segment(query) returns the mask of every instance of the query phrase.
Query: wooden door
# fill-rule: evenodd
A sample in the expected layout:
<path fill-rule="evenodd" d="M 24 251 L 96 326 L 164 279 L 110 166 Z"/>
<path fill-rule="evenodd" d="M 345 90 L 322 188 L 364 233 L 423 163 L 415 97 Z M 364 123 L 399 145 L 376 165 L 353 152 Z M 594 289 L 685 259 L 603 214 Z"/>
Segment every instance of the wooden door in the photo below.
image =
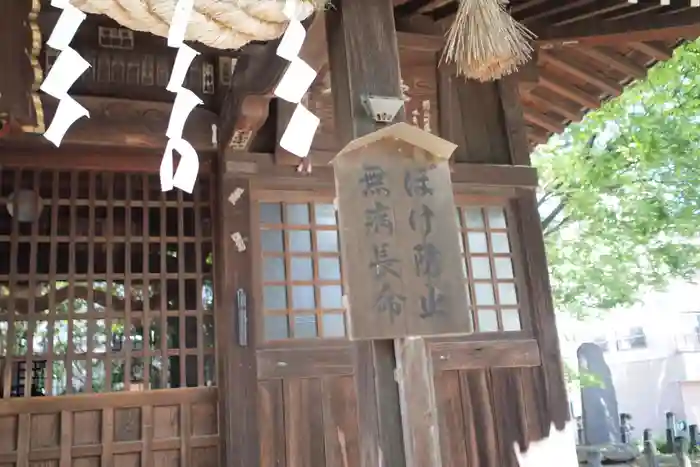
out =
<path fill-rule="evenodd" d="M 201 175 L 192 196 L 175 191 L 162 195 L 157 174 L 65 169 L 26 169 L 8 166 L 0 152 L 0 258 L 0 306 L 0 466 L 214 466 L 219 464 L 218 395 L 215 366 L 214 312 L 212 289 L 212 245 L 211 184 L 207 174 Z"/>
<path fill-rule="evenodd" d="M 302 467 L 344 467 L 360 465 L 358 422 L 358 404 L 355 368 L 355 347 L 346 338 L 346 324 L 343 300 L 341 263 L 337 223 L 332 192 L 323 195 L 300 192 L 262 191 L 254 193 L 253 223 L 255 231 L 253 246 L 259 258 L 254 269 L 259 295 L 257 363 L 261 462 L 262 467 L 297 466 Z"/>
<path fill-rule="evenodd" d="M 431 339 L 430 348 L 435 376 L 436 397 L 439 411 L 441 449 L 444 467 L 517 467 L 514 448 L 516 442 L 525 449 L 529 442 L 546 437 L 552 418 L 548 404 L 539 343 L 534 332 L 537 318 L 526 278 L 525 258 L 518 226 L 518 203 L 510 197 L 456 196 L 459 206 L 457 215 L 462 231 L 463 252 L 469 299 L 469 311 L 473 317 L 475 333 L 469 337 Z"/>
<path fill-rule="evenodd" d="M 230 212 L 247 213 L 240 222 L 226 221 L 232 228 L 224 237 L 237 236 L 248 241 L 235 247 L 251 257 L 250 267 L 239 261 L 253 275 L 247 287 L 248 334 L 246 343 L 251 359 L 235 365 L 241 378 L 252 367 L 258 383 L 234 398 L 255 401 L 258 410 L 238 429 L 249 433 L 253 424 L 257 427 L 256 454 L 262 467 L 382 465 L 384 453 L 370 453 L 365 447 L 364 436 L 381 436 L 358 429 L 363 418 L 377 411 L 373 397 L 394 397 L 379 391 L 379 373 L 370 371 L 372 359 L 363 354 L 363 344 L 349 342 L 346 337 L 346 319 L 342 293 L 342 271 L 332 183 L 328 180 L 313 190 L 304 188 L 315 185 L 309 180 L 270 179 L 259 182 L 249 180 L 226 184 L 225 198 L 243 186 L 247 195 L 233 203 Z M 518 203 L 512 190 L 505 190 L 504 195 L 455 196 L 459 206 L 456 215 L 461 226 L 469 307 L 463 311 L 472 315 L 475 332 L 468 336 L 429 339 L 439 408 L 440 438 L 444 465 L 455 467 L 515 467 L 514 442 L 524 445 L 547 434 L 551 417 L 533 306 L 524 249 L 519 243 Z M 236 283 L 244 285 L 246 275 L 233 272 L 230 276 L 240 278 Z M 385 367 L 383 376 L 393 380 L 392 368 Z M 400 423 L 390 428 L 402 433 Z M 226 293 L 235 297 L 233 288 Z"/>

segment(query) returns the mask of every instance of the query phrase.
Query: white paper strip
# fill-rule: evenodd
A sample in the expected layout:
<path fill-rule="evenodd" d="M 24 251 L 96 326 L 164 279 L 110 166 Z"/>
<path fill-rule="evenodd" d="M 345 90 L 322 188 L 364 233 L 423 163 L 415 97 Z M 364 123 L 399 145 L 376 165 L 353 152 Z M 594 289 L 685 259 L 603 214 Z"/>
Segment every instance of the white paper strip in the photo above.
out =
<path fill-rule="evenodd" d="M 51 0 L 51 6 L 64 10 L 72 5 L 70 4 L 70 0 Z"/>
<path fill-rule="evenodd" d="M 188 193 L 192 193 L 199 168 L 199 159 L 196 151 L 185 139 L 170 139 L 164 152 L 160 167 L 161 191 L 169 191 L 176 187 Z M 174 167 L 174 151 L 181 155 L 177 170 L 173 177 Z"/>
<path fill-rule="evenodd" d="M 68 48 L 80 25 L 86 18 L 87 15 L 72 5 L 68 5 L 60 16 L 47 43 L 47 45 L 56 50 L 63 51 Z"/>
<path fill-rule="evenodd" d="M 182 88 L 177 94 L 174 103 L 166 132 L 166 136 L 170 139 L 181 139 L 185 123 L 187 119 L 196 106 L 202 104 L 202 100 L 195 94 L 191 91 L 185 88 Z"/>
<path fill-rule="evenodd" d="M 180 162 L 173 178 L 173 186 L 191 194 L 193 191 L 199 169 L 199 161 L 197 152 L 185 139 L 178 139 L 176 140 L 170 140 L 175 142 L 174 145 L 175 150 L 181 155 Z"/>
<path fill-rule="evenodd" d="M 67 98 L 69 89 L 77 80 L 91 65 L 74 50 L 70 48 L 66 48 L 57 58 L 48 75 L 40 87 L 42 91 L 58 99 Z"/>
<path fill-rule="evenodd" d="M 280 141 L 280 146 L 291 153 L 299 157 L 304 158 L 308 156 L 314 136 L 321 120 L 302 105 L 297 105 L 295 110 Z"/>
<path fill-rule="evenodd" d="M 295 58 L 290 64 L 274 91 L 274 95 L 290 103 L 299 103 L 310 87 L 317 75 L 317 72 L 301 59 Z"/>
<path fill-rule="evenodd" d="M 693 7 L 699 7 L 700 5 L 700 0 L 691 0 L 690 4 L 692 8 Z"/>
<path fill-rule="evenodd" d="M 166 89 L 177 94 L 173 106 L 166 134 L 169 140 L 163 155 L 160 168 L 161 191 L 169 191 L 176 187 L 188 193 L 192 193 L 199 169 L 199 163 L 198 154 L 191 144 L 182 138 L 185 123 L 189 115 L 196 106 L 202 103 L 198 96 L 191 91 L 183 87 L 184 80 L 191 64 L 198 53 L 184 43 L 184 36 L 193 7 L 193 0 L 178 0 L 171 22 L 168 38 L 168 46 L 178 48 L 177 55 L 171 77 Z M 173 151 L 177 151 L 180 155 L 180 161 L 174 175 Z"/>
<path fill-rule="evenodd" d="M 309 16 L 313 11 L 313 5 L 309 2 L 302 2 L 298 0 L 286 0 L 283 12 L 290 21 L 289 25 L 277 49 L 277 55 L 289 61 L 290 64 L 274 91 L 274 95 L 286 101 L 298 104 L 280 140 L 280 146 L 291 153 L 303 158 L 307 157 L 316 131 L 321 121 L 300 103 L 318 74 L 318 73 L 298 56 L 306 36 L 306 32 L 300 21 Z"/>
<path fill-rule="evenodd" d="M 70 4 L 68 0 L 52 0 L 50 5 L 63 10 L 47 43 L 52 48 L 61 51 L 46 78 L 39 89 L 59 100 L 56 114 L 43 136 L 58 148 L 70 126 L 83 116 L 89 117 L 88 111 L 68 95 L 68 90 L 91 65 L 69 46 L 80 25 L 85 19 L 86 15 Z"/>
<path fill-rule="evenodd" d="M 72 98 L 66 95 L 59 103 L 53 119 L 50 125 L 44 134 L 45 138 L 57 147 L 59 147 L 66 132 L 76 121 L 82 117 L 89 117 L 89 111 Z"/>
<path fill-rule="evenodd" d="M 168 35 L 168 47 L 178 48 L 183 44 L 186 31 L 193 8 L 194 0 L 178 0 L 175 6 L 175 10 L 171 22 Z"/>
<path fill-rule="evenodd" d="M 277 49 L 277 55 L 291 62 L 297 58 L 301 50 L 306 35 L 306 31 L 302 23 L 296 20 L 291 20 L 283 36 Z"/>
<path fill-rule="evenodd" d="M 314 11 L 314 7 L 312 2 L 308 2 L 296 0 L 286 0 L 285 5 L 283 8 L 283 13 L 288 19 L 293 20 L 302 21 L 311 15 Z"/>
<path fill-rule="evenodd" d="M 187 75 L 187 73 L 193 60 L 200 54 L 190 47 L 183 43 L 179 48 L 169 82 L 166 89 L 171 92 L 176 93 L 183 89 L 182 85 Z"/>

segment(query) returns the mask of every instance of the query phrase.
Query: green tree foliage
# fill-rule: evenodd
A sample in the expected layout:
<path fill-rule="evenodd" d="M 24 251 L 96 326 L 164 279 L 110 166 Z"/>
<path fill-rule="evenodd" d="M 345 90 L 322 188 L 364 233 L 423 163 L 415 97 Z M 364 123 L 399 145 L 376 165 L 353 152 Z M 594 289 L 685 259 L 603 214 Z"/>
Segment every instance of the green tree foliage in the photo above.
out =
<path fill-rule="evenodd" d="M 616 99 L 611 100 L 560 135 L 538 148 L 533 157 L 543 183 L 540 204 L 555 297 L 559 309 L 579 313 L 592 309 L 607 309 L 631 303 L 648 287 L 661 288 L 674 278 L 692 278 L 700 265 L 700 243 L 698 234 L 700 207 L 700 41 L 679 46 L 671 60 L 652 67 L 646 80 L 632 84 Z"/>

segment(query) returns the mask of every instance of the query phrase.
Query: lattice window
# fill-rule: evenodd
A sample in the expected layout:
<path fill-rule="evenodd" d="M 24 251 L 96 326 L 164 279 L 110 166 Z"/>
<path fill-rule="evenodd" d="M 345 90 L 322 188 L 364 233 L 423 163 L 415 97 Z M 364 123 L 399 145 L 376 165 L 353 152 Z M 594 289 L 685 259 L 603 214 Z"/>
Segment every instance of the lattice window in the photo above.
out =
<path fill-rule="evenodd" d="M 201 177 L 192 196 L 176 191 L 162 195 L 157 175 L 117 174 L 89 172 L 23 171 L 4 168 L 0 175 L 0 270 L 0 391 L 3 397 L 30 395 L 58 395 L 86 392 L 135 391 L 162 388 L 213 385 L 215 376 L 210 187 L 207 177 Z"/>
<path fill-rule="evenodd" d="M 462 250 L 465 260 L 465 276 L 467 280 L 467 293 L 474 322 L 474 329 L 478 332 L 521 331 L 522 327 L 520 316 L 520 303 L 515 271 L 513 249 L 508 227 L 508 210 L 500 204 L 492 206 L 467 206 L 459 208 L 457 214 L 462 233 Z"/>
<path fill-rule="evenodd" d="M 109 49 L 134 50 L 134 32 L 125 28 L 113 28 L 100 26 L 98 29 L 98 43 L 100 47 Z"/>
<path fill-rule="evenodd" d="M 262 262 L 264 323 L 264 338 L 269 341 L 289 339 L 340 338 L 346 337 L 339 244 L 336 213 L 333 204 L 329 202 L 301 203 L 264 202 L 259 205 Z"/>

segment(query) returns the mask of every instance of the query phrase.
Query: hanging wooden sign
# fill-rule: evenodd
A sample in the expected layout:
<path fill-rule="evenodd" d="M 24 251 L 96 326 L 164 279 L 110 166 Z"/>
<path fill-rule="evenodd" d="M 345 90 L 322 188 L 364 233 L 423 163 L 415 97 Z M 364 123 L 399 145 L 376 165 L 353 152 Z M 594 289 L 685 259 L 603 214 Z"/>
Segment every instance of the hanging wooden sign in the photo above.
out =
<path fill-rule="evenodd" d="M 472 320 L 468 310 L 455 207 L 448 160 L 456 145 L 405 123 L 400 123 L 352 141 L 333 160 L 336 188 L 350 337 L 354 340 L 383 339 L 468 333 L 472 331 Z"/>

